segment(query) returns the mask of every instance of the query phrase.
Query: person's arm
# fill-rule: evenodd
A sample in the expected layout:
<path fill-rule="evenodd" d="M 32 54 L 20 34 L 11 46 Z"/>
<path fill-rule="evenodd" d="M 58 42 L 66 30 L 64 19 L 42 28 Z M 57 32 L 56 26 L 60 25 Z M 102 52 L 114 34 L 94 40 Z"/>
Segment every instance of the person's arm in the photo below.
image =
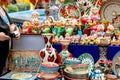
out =
<path fill-rule="evenodd" d="M 9 39 L 11 38 L 3 32 L 0 32 L 0 41 L 10 40 Z"/>
<path fill-rule="evenodd" d="M 15 38 L 18 39 L 20 38 L 20 31 L 18 27 L 16 26 L 18 25 L 16 25 L 11 21 L 9 16 L 7 12 L 6 12 L 4 8 L 3 9 L 9 21 L 10 25 L 10 30 L 11 32 L 15 32 Z"/>
<path fill-rule="evenodd" d="M 8 19 L 10 24 L 14 24 L 13 23 L 10 19 L 9 15 L 8 14 L 4 8 L 2 8 L 4 11 Z"/>

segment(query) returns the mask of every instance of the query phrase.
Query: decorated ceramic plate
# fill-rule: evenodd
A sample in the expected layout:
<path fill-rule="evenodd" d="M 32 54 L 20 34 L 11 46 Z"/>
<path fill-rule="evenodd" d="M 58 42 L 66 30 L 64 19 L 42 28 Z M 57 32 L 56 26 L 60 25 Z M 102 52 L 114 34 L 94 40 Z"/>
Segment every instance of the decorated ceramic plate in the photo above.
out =
<path fill-rule="evenodd" d="M 78 7 L 72 3 L 66 3 L 68 4 L 63 4 L 60 8 L 58 12 L 58 17 L 70 18 L 74 19 L 72 18 L 76 19 L 79 19 L 81 16 L 81 12 L 80 12 Z"/>
<path fill-rule="evenodd" d="M 88 65 L 89 77 L 91 74 L 92 69 L 93 71 L 94 65 L 94 60 L 91 54 L 87 53 L 84 53 L 82 54 L 77 58 L 81 60 L 81 64 L 88 64 L 89 66 Z"/>
<path fill-rule="evenodd" d="M 116 15 L 120 15 L 120 0 L 110 0 L 104 4 L 101 8 L 101 12 L 100 10 L 101 14 L 101 17 L 104 19 L 109 20 L 107 21 L 112 22 L 112 19 L 116 17 Z"/>
<path fill-rule="evenodd" d="M 114 57 L 113 56 L 112 65 L 112 69 L 114 73 L 116 76 L 120 76 L 120 50 L 119 53 L 118 51 Z"/>
<path fill-rule="evenodd" d="M 22 79 L 20 80 L 28 79 L 32 77 L 32 74 L 28 73 L 16 73 L 10 76 L 12 77 L 10 78 L 15 79 Z"/>

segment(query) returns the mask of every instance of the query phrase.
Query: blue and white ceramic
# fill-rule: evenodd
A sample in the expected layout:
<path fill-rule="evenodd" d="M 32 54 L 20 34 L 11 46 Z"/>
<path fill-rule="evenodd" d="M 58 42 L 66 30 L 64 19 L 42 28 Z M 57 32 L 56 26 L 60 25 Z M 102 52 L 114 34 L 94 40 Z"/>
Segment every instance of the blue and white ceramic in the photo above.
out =
<path fill-rule="evenodd" d="M 81 64 L 88 64 L 89 66 L 88 65 L 89 76 L 90 76 L 92 71 L 94 68 L 94 60 L 91 54 L 87 53 L 84 53 L 82 54 L 77 58 L 81 60 Z"/>

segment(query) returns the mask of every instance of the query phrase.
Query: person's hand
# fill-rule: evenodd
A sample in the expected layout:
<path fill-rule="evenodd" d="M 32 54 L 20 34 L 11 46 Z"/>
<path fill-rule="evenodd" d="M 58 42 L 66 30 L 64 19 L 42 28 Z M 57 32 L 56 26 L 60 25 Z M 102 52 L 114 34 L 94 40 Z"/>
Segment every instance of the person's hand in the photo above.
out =
<path fill-rule="evenodd" d="M 10 38 L 10 37 L 5 34 L 4 32 L 0 32 L 0 41 L 3 41 L 11 39 Z"/>
<path fill-rule="evenodd" d="M 14 33 L 15 33 L 15 38 L 18 39 L 20 38 L 20 31 L 18 27 L 14 24 L 11 24 L 10 29 L 11 32 Z"/>

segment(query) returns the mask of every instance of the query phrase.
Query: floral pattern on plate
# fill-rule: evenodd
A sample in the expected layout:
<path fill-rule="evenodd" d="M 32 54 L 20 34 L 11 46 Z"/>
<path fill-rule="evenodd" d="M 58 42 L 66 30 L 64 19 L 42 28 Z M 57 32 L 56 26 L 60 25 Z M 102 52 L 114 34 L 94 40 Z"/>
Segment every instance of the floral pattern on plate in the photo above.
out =
<path fill-rule="evenodd" d="M 116 76 L 120 76 L 120 51 L 118 52 L 117 52 L 113 58 L 112 63 L 112 69 L 114 73 Z"/>
<path fill-rule="evenodd" d="M 58 17 L 71 18 L 79 19 L 81 16 L 81 12 L 80 12 L 78 7 L 74 4 L 70 3 L 66 3 L 68 4 L 63 4 L 60 8 L 58 12 Z"/>
<path fill-rule="evenodd" d="M 88 64 L 89 66 L 88 68 L 89 74 L 90 77 L 92 71 L 94 67 L 94 60 L 91 54 L 87 53 L 85 53 L 83 54 L 78 57 L 81 61 L 81 64 Z"/>

